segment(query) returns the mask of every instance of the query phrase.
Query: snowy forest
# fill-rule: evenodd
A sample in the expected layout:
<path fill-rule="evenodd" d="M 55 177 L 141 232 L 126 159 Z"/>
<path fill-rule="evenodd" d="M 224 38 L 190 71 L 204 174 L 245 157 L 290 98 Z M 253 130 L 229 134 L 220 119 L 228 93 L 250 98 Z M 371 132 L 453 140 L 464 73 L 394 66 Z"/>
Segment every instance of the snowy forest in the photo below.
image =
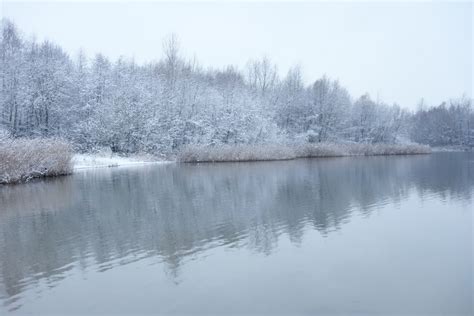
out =
<path fill-rule="evenodd" d="M 379 143 L 397 144 L 414 142 L 434 146 L 474 146 L 474 114 L 471 98 L 460 97 L 435 106 L 420 101 L 417 111 L 410 111 L 397 104 L 387 104 L 368 95 L 353 98 L 340 83 L 325 76 L 307 85 L 302 78 L 302 69 L 294 67 L 284 76 L 280 78 L 277 66 L 267 57 L 249 61 L 244 69 L 229 66 L 222 69 L 205 68 L 195 60 L 182 57 L 177 37 L 173 34 L 163 41 L 163 52 L 157 61 L 139 64 L 128 58 L 121 58 L 113 62 L 100 53 L 91 59 L 80 51 L 74 59 L 57 45 L 49 41 L 38 42 L 23 35 L 12 21 L 2 20 L 0 43 L 0 134 L 16 137 L 60 137 L 71 143 L 76 151 L 89 152 L 105 147 L 119 153 L 148 153 L 158 155 L 169 155 L 188 145 L 283 144 L 293 143 L 346 142 L 370 144 Z"/>

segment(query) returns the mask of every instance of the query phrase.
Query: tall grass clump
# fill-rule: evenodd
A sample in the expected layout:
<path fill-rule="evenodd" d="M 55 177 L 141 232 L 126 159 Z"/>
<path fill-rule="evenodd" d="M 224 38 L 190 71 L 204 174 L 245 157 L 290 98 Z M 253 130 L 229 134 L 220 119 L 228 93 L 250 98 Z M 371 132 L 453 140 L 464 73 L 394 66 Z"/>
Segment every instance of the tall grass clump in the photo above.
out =
<path fill-rule="evenodd" d="M 34 139 L 24 139 L 0 138 L 0 184 L 5 184 L 25 182 L 38 177 L 56 176 L 68 174 L 72 172 L 72 166 L 71 161 L 73 153 L 70 145 L 66 142 L 57 138 L 49 139 L 44 139 L 40 138 Z"/>
<path fill-rule="evenodd" d="M 176 159 L 180 162 L 225 162 L 248 161 L 277 160 L 286 160 L 296 158 L 294 149 L 290 147 L 282 145 L 250 145 L 239 144 L 235 145 L 205 146 L 192 145 L 185 147 L 178 154 Z"/>
<path fill-rule="evenodd" d="M 232 145 L 210 146 L 198 146 L 196 145 L 184 147 L 178 154 L 176 159 L 180 162 L 225 162 L 248 161 L 279 160 L 284 160 L 300 158 L 334 157 L 355 156 L 396 155 L 430 154 L 431 150 L 429 146 L 414 144 L 401 145 L 393 144 L 385 144 L 331 143 L 306 143 L 308 144 L 290 145 Z"/>
<path fill-rule="evenodd" d="M 431 149 L 429 146 L 416 144 L 370 144 L 348 143 L 342 143 L 338 144 L 332 143 L 318 143 L 316 144 L 305 144 L 297 147 L 297 156 L 302 158 L 321 157 L 359 156 L 391 155 L 403 155 L 426 154 L 431 153 Z"/>

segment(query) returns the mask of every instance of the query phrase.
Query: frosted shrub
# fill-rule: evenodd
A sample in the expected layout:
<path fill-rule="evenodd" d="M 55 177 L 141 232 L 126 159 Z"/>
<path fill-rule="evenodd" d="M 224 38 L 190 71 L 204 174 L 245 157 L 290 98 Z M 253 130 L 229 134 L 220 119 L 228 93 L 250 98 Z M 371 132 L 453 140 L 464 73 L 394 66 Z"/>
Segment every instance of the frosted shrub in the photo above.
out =
<path fill-rule="evenodd" d="M 72 164 L 71 166 L 72 153 L 71 146 L 66 142 L 59 139 L 4 139 L 0 141 L 0 184 L 25 182 L 37 177 L 55 176 L 68 174 L 72 172 Z"/>

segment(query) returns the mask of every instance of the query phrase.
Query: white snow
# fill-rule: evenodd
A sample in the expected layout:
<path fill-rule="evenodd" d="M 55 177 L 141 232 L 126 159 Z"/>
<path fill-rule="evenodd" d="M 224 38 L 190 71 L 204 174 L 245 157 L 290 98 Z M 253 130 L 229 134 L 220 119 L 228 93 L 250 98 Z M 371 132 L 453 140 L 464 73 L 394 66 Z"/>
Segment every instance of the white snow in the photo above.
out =
<path fill-rule="evenodd" d="M 82 154 L 75 154 L 72 159 L 73 167 L 74 170 L 77 170 L 93 168 L 116 167 L 125 166 L 137 166 L 141 165 L 150 164 L 168 163 L 171 161 L 162 161 L 154 160 L 149 157 L 123 157 L 116 155 L 111 155 L 103 156 L 105 155 Z"/>

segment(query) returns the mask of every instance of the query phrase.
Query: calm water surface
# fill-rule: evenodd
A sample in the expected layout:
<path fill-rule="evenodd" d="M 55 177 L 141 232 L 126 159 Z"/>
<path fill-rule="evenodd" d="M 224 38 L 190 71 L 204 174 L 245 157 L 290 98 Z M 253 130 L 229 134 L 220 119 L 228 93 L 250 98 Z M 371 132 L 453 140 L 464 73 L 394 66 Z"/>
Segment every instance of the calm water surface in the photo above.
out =
<path fill-rule="evenodd" d="M 467 153 L 439 153 L 425 156 L 318 159 L 275 162 L 184 165 L 175 164 L 82 171 L 72 176 L 38 181 L 24 185 L 0 187 L 0 314 L 137 314 L 141 313 L 208 314 L 293 314 L 298 313 L 341 314 L 473 314 L 473 239 L 474 155 Z"/>

